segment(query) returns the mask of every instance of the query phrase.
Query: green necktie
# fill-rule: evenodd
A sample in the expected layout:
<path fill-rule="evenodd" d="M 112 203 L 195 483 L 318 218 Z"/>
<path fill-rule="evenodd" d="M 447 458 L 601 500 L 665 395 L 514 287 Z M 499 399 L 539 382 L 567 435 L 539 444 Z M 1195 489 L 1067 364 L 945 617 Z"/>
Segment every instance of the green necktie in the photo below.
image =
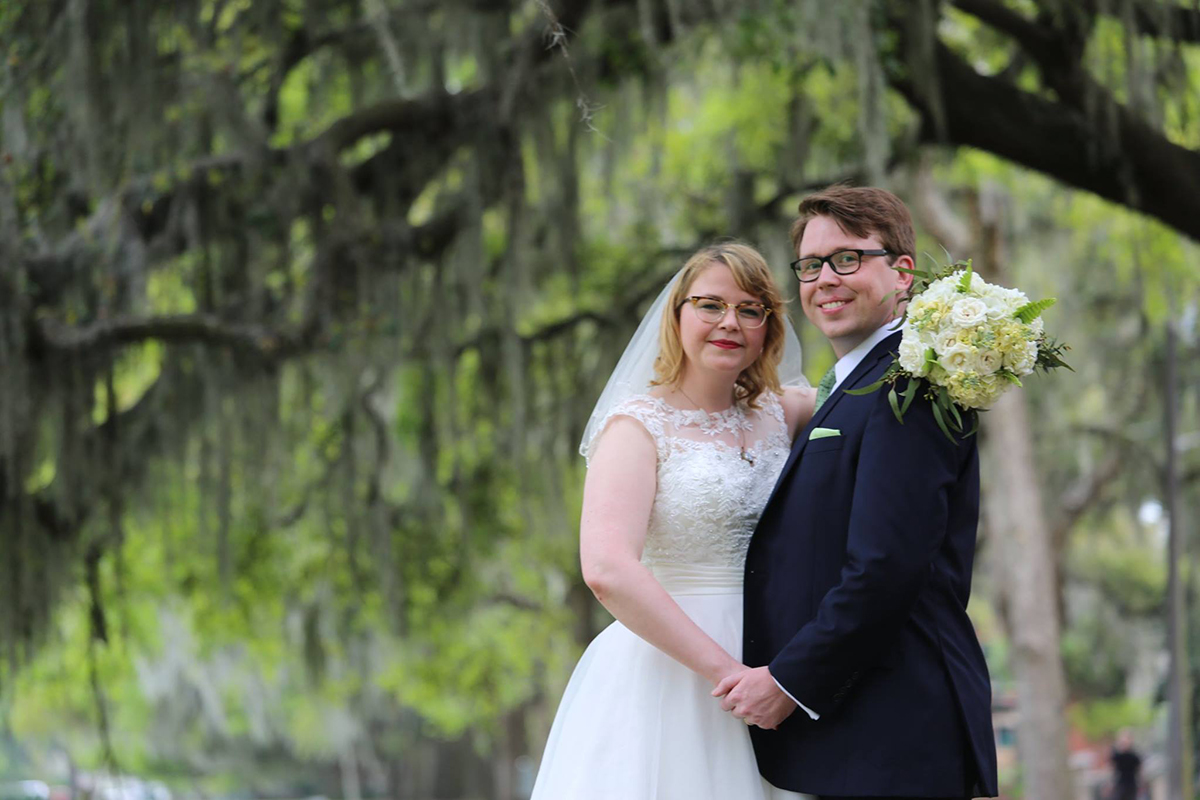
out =
<path fill-rule="evenodd" d="M 818 385 L 814 411 L 819 410 L 828 398 L 834 387 L 836 380 L 836 375 L 834 367 L 831 367 L 824 375 Z"/>

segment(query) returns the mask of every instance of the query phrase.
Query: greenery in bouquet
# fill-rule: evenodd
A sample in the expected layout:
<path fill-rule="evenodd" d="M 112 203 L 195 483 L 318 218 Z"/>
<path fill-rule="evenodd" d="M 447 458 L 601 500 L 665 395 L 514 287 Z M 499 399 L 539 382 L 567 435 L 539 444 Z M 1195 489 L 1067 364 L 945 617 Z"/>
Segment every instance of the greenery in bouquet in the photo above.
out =
<path fill-rule="evenodd" d="M 1068 366 L 1062 357 L 1068 347 L 1047 336 L 1041 314 L 1057 302 L 1052 298 L 1032 302 L 1022 291 L 989 283 L 973 272 L 970 261 L 960 261 L 936 270 L 897 268 L 914 276 L 913 284 L 906 294 L 907 308 L 898 325 L 903 325 L 903 335 L 896 358 L 878 382 L 849 394 L 867 394 L 887 385 L 892 408 L 901 424 L 913 400 L 923 391 L 930 400 L 934 417 L 945 436 L 972 435 L 978 427 L 978 411 L 986 410 L 1008 389 L 1022 385 L 1021 379 L 1039 369 L 1046 371 Z"/>

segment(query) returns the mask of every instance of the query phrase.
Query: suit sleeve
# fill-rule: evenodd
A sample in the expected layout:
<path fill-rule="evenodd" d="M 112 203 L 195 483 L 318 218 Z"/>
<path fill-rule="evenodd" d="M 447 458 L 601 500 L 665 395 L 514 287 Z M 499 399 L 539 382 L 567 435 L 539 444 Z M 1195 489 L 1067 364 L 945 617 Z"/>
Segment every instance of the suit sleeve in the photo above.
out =
<path fill-rule="evenodd" d="M 974 457 L 975 439 L 952 443 L 938 427 L 929 401 L 920 398 L 912 404 L 902 425 L 895 417 L 883 389 L 875 394 L 857 462 L 846 553 L 838 584 L 824 596 L 813 619 L 800 630 L 769 664 L 769 672 L 791 696 L 801 699 L 822 717 L 837 706 L 867 668 L 875 664 L 887 649 L 894 646 L 931 571 L 933 560 L 946 535 L 949 501 L 966 458 Z"/>

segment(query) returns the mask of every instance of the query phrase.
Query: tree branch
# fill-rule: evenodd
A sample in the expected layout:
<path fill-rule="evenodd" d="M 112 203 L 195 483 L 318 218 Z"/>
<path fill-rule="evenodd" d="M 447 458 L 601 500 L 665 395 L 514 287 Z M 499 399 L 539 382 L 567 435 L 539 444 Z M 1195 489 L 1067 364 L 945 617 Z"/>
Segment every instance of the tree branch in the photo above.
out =
<path fill-rule="evenodd" d="M 415 99 L 393 99 L 362 108 L 343 117 L 302 147 L 307 150 L 328 150 L 333 153 L 339 152 L 365 137 L 383 132 L 403 133 L 452 130 L 456 128 L 468 128 L 489 117 L 498 93 L 494 86 L 454 95 L 443 91 L 436 91 Z"/>
<path fill-rule="evenodd" d="M 1155 38 L 1168 40 L 1184 44 L 1200 43 L 1200 8 L 1183 6 L 1171 3 L 1138 3 L 1133 6 L 1133 22 L 1138 32 Z M 1106 4 L 1098 10 L 1112 15 L 1115 10 Z M 1088 0 L 1087 5 L 1094 10 L 1098 9 L 1096 0 Z"/>
<path fill-rule="evenodd" d="M 1174 144 L 1116 103 L 1106 94 L 1092 98 L 1097 108 L 1089 115 L 1021 90 L 1002 80 L 981 76 L 941 42 L 934 44 L 941 106 L 956 109 L 936 126 L 933 105 L 904 74 L 892 73 L 888 80 L 923 117 L 926 140 L 957 146 L 976 147 L 1154 217 L 1200 242 L 1200 194 L 1193 189 L 1200 184 L 1200 154 Z M 1096 120 L 1114 120 L 1113 124 L 1100 124 Z"/>
<path fill-rule="evenodd" d="M 593 322 L 602 326 L 614 324 L 616 320 L 608 315 L 593 310 L 584 310 L 547 325 L 531 333 L 518 337 L 523 344 L 529 344 L 551 340 L 587 322 Z M 503 333 L 500 329 L 489 327 L 470 338 L 458 344 L 454 351 L 455 358 L 461 357 L 467 351 L 477 349 L 485 342 L 494 339 Z"/>
<path fill-rule="evenodd" d="M 39 302 L 51 303 L 81 265 L 101 249 L 94 243 L 109 240 L 120 210 L 124 209 L 144 245 L 170 232 L 172 204 L 183 189 L 197 189 L 214 174 L 223 180 L 251 163 L 285 166 L 298 157 L 330 162 L 341 152 L 365 137 L 386 132 L 393 134 L 391 145 L 351 170 L 354 187 L 365 194 L 377 187 L 379 174 L 401 174 L 413 184 L 404 195 L 411 201 L 461 145 L 492 130 L 502 92 L 514 88 L 499 79 L 493 84 L 455 95 L 438 89 L 416 98 L 396 98 L 353 111 L 311 139 L 286 149 L 254 153 L 240 152 L 204 157 L 178 171 L 187 177 L 166 187 L 159 187 L 159 175 L 145 175 L 130 182 L 96 204 L 97 210 L 82 227 L 88 234 L 70 233 L 51 250 L 24 258 L 26 273 L 38 288 Z M 525 35 L 512 59 L 527 58 L 533 65 L 544 65 L 558 53 L 546 48 L 539 28 Z M 591 0 L 567 2 L 558 17 L 568 32 L 577 29 L 593 6 Z M 292 41 L 284 63 L 298 64 L 316 45 L 324 45 L 338 36 L 334 32 L 309 41 Z M 474 9 L 498 11 L 509 6 L 508 0 L 463 0 Z M 168 257 L 183 251 L 190 244 L 180 234 L 157 256 Z M 417 160 L 411 155 L 418 152 L 424 157 Z M 354 25 L 340 32 L 349 35 Z"/>
<path fill-rule="evenodd" d="M 1012 37 L 1025 50 L 1040 62 L 1049 61 L 1056 51 L 1057 42 L 1051 31 L 994 0 L 953 0 L 954 6 L 978 19 L 993 28 Z"/>
<path fill-rule="evenodd" d="M 230 322 L 209 313 L 138 318 L 121 316 L 74 328 L 61 325 L 46 319 L 40 320 L 40 329 L 44 341 L 56 350 L 79 353 L 113 346 L 140 342 L 150 339 L 176 343 L 195 342 L 227 346 L 254 353 L 265 358 L 275 358 L 295 348 L 299 336 L 274 330 L 264 326 Z"/>
<path fill-rule="evenodd" d="M 618 324 L 622 316 L 585 309 L 553 323 L 548 324 L 528 334 L 519 337 L 522 344 L 528 345 L 548 341 L 567 333 L 587 322 L 592 322 L 603 327 Z M 620 309 L 637 307 L 662 289 L 662 283 L 655 283 L 644 288 L 629 297 L 616 300 L 610 307 Z M 500 336 L 502 332 L 494 328 L 487 328 L 457 346 L 454 351 L 455 357 L 461 357 L 466 351 L 479 348 L 484 342 Z"/>
<path fill-rule="evenodd" d="M 1081 477 L 1064 492 L 1058 504 L 1060 511 L 1058 518 L 1053 525 L 1051 533 L 1056 552 L 1062 552 L 1067 538 L 1075 526 L 1088 510 L 1096 504 L 1104 495 L 1104 491 L 1121 473 L 1124 461 L 1119 454 L 1113 454 L 1103 464 L 1089 475 Z"/>

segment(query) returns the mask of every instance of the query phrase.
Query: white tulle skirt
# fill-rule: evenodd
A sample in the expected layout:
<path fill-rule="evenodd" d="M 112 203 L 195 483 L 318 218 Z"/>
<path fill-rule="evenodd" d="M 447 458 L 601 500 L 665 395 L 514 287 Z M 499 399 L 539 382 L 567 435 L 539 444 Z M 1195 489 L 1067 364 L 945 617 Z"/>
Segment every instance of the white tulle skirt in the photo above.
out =
<path fill-rule="evenodd" d="M 769 800 L 809 797 L 773 788 L 759 775 L 746 724 L 721 709 L 707 681 L 629 631 L 616 621 L 597 636 L 583 654 L 567 686 L 548 737 L 531 800 Z M 656 577 L 693 621 L 738 660 L 742 649 L 742 569 L 677 565 L 654 567 Z"/>

